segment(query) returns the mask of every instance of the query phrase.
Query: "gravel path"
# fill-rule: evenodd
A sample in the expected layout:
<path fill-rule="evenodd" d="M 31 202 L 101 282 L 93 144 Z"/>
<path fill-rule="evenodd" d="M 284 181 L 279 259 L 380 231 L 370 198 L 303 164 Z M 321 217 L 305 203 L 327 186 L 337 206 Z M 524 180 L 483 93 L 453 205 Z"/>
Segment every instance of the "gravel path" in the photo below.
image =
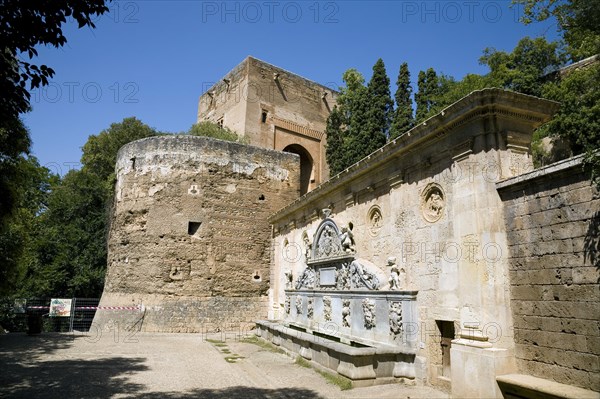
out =
<path fill-rule="evenodd" d="M 170 334 L 140 333 L 130 337 L 126 334 L 105 333 L 101 336 L 92 336 L 61 334 L 43 334 L 35 337 L 22 334 L 0 334 L 0 397 L 21 398 L 172 398 L 303 398 L 447 398 L 446 394 L 427 387 L 407 386 L 399 384 L 373 386 L 342 391 L 313 370 L 298 366 L 291 357 L 270 351 L 250 343 L 240 342 L 228 336 L 224 344 L 205 340 L 211 338 L 218 340 L 220 337 L 204 337 L 200 334 Z"/>

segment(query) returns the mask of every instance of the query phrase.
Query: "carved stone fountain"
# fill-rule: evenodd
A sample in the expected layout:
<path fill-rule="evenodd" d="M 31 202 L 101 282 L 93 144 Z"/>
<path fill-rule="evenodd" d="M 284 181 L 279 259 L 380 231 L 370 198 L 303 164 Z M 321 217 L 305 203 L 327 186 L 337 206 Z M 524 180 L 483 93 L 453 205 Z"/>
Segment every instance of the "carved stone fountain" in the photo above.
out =
<path fill-rule="evenodd" d="M 258 321 L 260 335 L 271 341 L 352 379 L 355 385 L 368 385 L 398 378 L 415 378 L 415 354 L 417 350 L 418 331 L 417 322 L 416 291 L 399 291 L 398 271 L 393 258 L 387 261 L 392 270 L 389 281 L 382 271 L 368 262 L 359 260 L 356 254 L 351 224 L 341 228 L 325 212 L 325 217 L 318 227 L 311 245 L 306 234 L 305 239 L 306 267 L 294 283 L 288 274 L 285 304 L 285 318 L 282 322 Z M 390 290 L 380 290 L 381 286 L 389 286 Z"/>

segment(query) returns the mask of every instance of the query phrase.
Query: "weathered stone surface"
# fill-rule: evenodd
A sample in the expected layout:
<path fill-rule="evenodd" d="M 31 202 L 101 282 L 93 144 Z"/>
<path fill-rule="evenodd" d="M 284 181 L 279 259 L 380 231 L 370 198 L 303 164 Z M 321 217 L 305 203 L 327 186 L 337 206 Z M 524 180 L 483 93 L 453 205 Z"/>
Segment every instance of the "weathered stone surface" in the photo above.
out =
<path fill-rule="evenodd" d="M 596 391 L 600 390 L 600 360 L 596 343 L 600 334 L 600 272 L 597 250 L 599 244 L 600 202 L 597 190 L 591 185 L 587 174 L 583 173 L 580 157 L 554 164 L 540 170 L 498 184 L 507 215 L 530 222 L 521 226 L 507 218 L 506 222 L 510 261 L 511 294 L 517 362 L 520 372 L 547 379 Z"/>
<path fill-rule="evenodd" d="M 207 120 L 223 124 L 246 137 L 249 143 L 260 147 L 297 153 L 301 156 L 301 189 L 303 193 L 312 189 L 329 178 L 329 172 L 325 157 L 326 138 L 324 134 L 327 118 L 336 103 L 337 92 L 329 87 L 321 85 L 290 72 L 250 56 L 231 71 L 220 81 L 214 84 L 200 97 L 198 109 L 198 122 Z"/>
<path fill-rule="evenodd" d="M 268 215 L 297 197 L 299 193 L 299 162 L 297 156 L 224 141 L 188 136 L 163 136 L 136 141 L 125 146 L 119 152 L 116 169 L 117 176 L 114 209 L 108 243 L 108 268 L 101 306 L 121 306 L 125 304 L 144 304 L 143 317 L 108 310 L 98 312 L 95 323 L 101 325 L 113 320 L 124 322 L 139 322 L 138 327 L 146 331 L 187 332 L 217 329 L 232 329 L 241 324 L 250 324 L 259 317 L 267 314 L 268 300 L 270 249 Z"/>
<path fill-rule="evenodd" d="M 444 345 L 449 346 L 452 339 L 464 333 L 491 342 L 493 347 L 506 350 L 506 365 L 514 364 L 509 282 L 509 252 L 502 201 L 496 189 L 496 182 L 522 173 L 532 168 L 528 147 L 533 129 L 548 118 L 555 104 L 530 97 L 498 90 L 485 90 L 474 93 L 392 142 L 273 215 L 275 255 L 274 259 L 270 319 L 284 319 L 286 273 L 296 280 L 306 267 L 304 253 L 308 246 L 303 237 L 314 237 L 325 208 L 341 227 L 352 224 L 357 259 L 368 261 L 388 278 L 392 271 L 386 259 L 393 257 L 405 274 L 406 290 L 417 290 L 418 325 L 412 326 L 420 357 L 426 360 L 427 382 L 447 385 L 449 377 L 448 353 L 442 354 L 441 325 L 449 326 Z M 474 383 L 464 365 L 453 361 L 452 388 Z M 475 388 L 489 397 L 498 395 L 493 369 Z M 486 368 L 488 358 L 480 347 L 468 359 L 472 367 Z M 535 229 L 541 236 L 541 229 L 530 219 L 520 222 L 520 228 Z M 555 253 L 555 248 L 547 247 L 548 256 Z M 350 315 L 363 314 L 359 309 Z"/>

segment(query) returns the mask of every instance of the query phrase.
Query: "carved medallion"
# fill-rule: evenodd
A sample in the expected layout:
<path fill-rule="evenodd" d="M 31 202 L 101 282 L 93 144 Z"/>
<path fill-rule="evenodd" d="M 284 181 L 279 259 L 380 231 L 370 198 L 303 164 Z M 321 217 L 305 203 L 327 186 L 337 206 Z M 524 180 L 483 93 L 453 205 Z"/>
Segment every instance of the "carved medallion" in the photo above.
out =
<path fill-rule="evenodd" d="M 446 201 L 445 199 L 445 195 L 440 185 L 435 183 L 431 183 L 426 186 L 421 195 L 421 208 L 422 214 L 425 220 L 432 223 L 437 222 L 443 215 Z"/>
<path fill-rule="evenodd" d="M 375 303 L 374 301 L 368 298 L 362 299 L 362 305 L 364 320 L 364 324 L 365 328 L 370 329 L 376 326 Z"/>
<path fill-rule="evenodd" d="M 382 215 L 381 210 L 378 205 L 374 205 L 368 212 L 368 220 L 369 230 L 372 236 L 377 236 L 383 225 L 383 219 Z"/>

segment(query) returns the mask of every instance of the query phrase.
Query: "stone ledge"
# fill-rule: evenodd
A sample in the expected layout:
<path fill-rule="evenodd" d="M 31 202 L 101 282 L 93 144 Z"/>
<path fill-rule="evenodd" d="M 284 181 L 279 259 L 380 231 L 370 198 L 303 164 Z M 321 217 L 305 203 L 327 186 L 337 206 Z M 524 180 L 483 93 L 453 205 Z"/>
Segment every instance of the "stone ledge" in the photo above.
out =
<path fill-rule="evenodd" d="M 578 156 L 559 161 L 544 167 L 501 181 L 496 183 L 496 189 L 499 190 L 525 183 L 531 180 L 544 176 L 564 171 L 573 168 L 582 164 L 584 155 L 580 155 Z"/>
<path fill-rule="evenodd" d="M 508 374 L 499 376 L 496 379 L 505 398 L 557 398 L 600 399 L 600 393 L 585 389 L 545 379 L 523 374 Z"/>

